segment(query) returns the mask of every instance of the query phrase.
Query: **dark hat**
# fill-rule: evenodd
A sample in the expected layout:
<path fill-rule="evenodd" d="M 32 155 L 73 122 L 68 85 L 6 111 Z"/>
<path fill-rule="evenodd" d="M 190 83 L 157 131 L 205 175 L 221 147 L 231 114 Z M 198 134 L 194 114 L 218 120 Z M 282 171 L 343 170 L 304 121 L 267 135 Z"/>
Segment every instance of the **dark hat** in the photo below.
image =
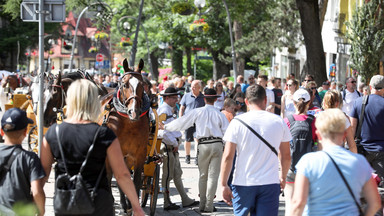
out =
<path fill-rule="evenodd" d="M 3 130 L 3 131 L 7 132 L 21 130 L 27 127 L 28 124 L 32 124 L 34 123 L 32 119 L 27 118 L 26 113 L 26 112 L 18 108 L 11 108 L 5 112 L 1 120 L 1 126 Z M 6 127 L 5 128 L 6 125 L 10 125 Z"/>
<path fill-rule="evenodd" d="M 218 96 L 216 90 L 211 88 L 206 88 L 208 89 L 205 89 L 204 93 L 204 97 L 207 98 L 217 98 L 221 96 L 219 94 Z"/>
<path fill-rule="evenodd" d="M 169 87 L 163 92 L 165 93 L 159 95 L 163 96 L 169 96 L 180 95 L 180 93 L 173 87 Z"/>

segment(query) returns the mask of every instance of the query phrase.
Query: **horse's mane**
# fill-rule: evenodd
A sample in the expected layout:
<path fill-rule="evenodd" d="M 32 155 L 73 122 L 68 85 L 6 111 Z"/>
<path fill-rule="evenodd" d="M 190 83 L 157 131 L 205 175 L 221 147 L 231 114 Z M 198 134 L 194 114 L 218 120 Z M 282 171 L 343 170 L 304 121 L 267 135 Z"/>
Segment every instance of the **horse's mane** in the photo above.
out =
<path fill-rule="evenodd" d="M 74 80 L 78 80 L 79 79 L 84 78 L 82 73 L 77 71 L 78 72 L 73 72 L 67 73 L 62 75 L 62 79 L 66 79 L 66 78 Z"/>

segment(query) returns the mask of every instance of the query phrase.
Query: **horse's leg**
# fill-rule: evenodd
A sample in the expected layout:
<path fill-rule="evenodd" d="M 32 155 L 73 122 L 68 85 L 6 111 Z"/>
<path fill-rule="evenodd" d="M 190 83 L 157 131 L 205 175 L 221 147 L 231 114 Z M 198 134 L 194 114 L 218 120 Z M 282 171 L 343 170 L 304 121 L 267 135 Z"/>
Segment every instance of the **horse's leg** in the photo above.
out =
<path fill-rule="evenodd" d="M 120 204 L 125 214 L 126 212 L 127 214 L 127 210 L 132 208 L 129 205 L 128 207 L 129 201 L 127 205 L 127 200 L 125 195 L 123 191 L 121 190 L 119 186 L 118 186 L 120 197 Z"/>

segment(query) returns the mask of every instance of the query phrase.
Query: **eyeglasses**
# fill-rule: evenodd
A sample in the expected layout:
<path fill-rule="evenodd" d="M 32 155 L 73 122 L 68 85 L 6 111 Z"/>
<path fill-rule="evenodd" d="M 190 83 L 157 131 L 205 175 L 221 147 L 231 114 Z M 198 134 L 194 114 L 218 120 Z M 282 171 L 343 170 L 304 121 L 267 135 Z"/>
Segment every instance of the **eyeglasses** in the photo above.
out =
<path fill-rule="evenodd" d="M 354 83 L 352 84 L 356 83 L 356 81 L 352 81 L 349 83 Z"/>
<path fill-rule="evenodd" d="M 236 101 L 237 106 L 238 105 L 241 105 L 242 106 L 246 104 L 243 102 Z"/>
<path fill-rule="evenodd" d="M 318 88 L 316 87 L 311 87 L 312 90 L 316 90 Z"/>
<path fill-rule="evenodd" d="M 287 84 L 288 87 L 293 86 L 293 84 Z"/>

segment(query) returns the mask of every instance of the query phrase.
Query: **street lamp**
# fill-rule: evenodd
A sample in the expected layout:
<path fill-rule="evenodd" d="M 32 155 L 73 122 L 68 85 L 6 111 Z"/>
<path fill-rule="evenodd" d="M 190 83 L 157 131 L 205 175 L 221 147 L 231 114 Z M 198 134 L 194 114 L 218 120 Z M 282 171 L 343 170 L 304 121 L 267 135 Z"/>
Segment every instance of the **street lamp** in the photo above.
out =
<path fill-rule="evenodd" d="M 95 2 L 84 8 L 81 12 L 78 18 L 75 29 L 75 34 L 73 38 L 72 48 L 71 52 L 70 61 L 69 72 L 72 72 L 73 61 L 74 51 L 76 45 L 76 41 L 77 37 L 78 28 L 81 18 L 85 12 L 89 9 L 89 7 L 96 5 L 98 5 L 97 10 L 98 12 L 102 12 L 104 8 L 102 5 L 107 7 L 110 13 L 112 13 L 112 11 L 111 7 L 107 4 L 103 2 Z"/>
<path fill-rule="evenodd" d="M 125 20 L 129 19 L 133 19 L 137 21 L 137 19 L 136 17 L 128 16 L 124 16 L 120 18 L 117 23 L 117 28 L 120 34 L 125 36 L 129 37 L 133 34 L 131 31 L 131 25 L 128 21 L 122 22 Z M 150 56 L 149 43 L 146 29 L 145 28 L 141 22 L 140 23 L 140 24 L 143 29 L 145 35 L 147 50 L 148 59 L 149 69 L 152 76 L 153 77 L 155 77 L 153 72 L 151 63 Z M 133 55 L 134 48 L 132 43 L 132 47 L 131 56 Z M 133 65 L 129 65 L 132 67 L 133 67 Z M 122 30 L 123 28 L 124 32 Z M 136 42 L 137 44 L 137 39 Z"/>

